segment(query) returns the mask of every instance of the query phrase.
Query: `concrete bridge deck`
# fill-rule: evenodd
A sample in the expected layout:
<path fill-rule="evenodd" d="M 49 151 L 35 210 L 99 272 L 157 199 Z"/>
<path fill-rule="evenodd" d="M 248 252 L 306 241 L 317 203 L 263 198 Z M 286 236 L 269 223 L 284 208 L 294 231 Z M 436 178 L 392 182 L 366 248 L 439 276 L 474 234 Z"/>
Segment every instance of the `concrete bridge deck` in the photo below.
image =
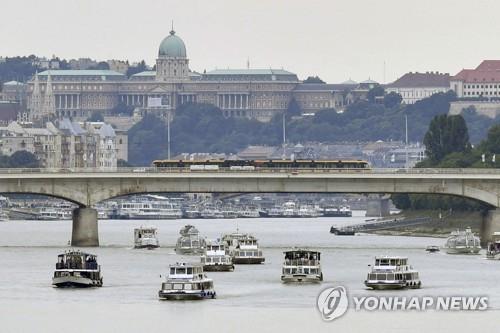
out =
<path fill-rule="evenodd" d="M 500 170 L 494 169 L 295 169 L 262 169 L 247 171 L 224 169 L 217 170 L 193 171 L 186 168 L 121 168 L 108 170 L 96 169 L 0 169 L 0 193 L 30 193 L 43 194 L 72 201 L 80 206 L 74 218 L 74 235 L 76 220 L 96 219 L 91 207 L 100 201 L 129 194 L 166 192 L 223 193 L 414 193 L 445 194 L 465 197 L 480 201 L 494 208 L 500 207 Z M 500 221 L 500 214 L 496 209 L 489 213 L 483 229 L 487 233 L 492 230 L 493 221 Z"/>

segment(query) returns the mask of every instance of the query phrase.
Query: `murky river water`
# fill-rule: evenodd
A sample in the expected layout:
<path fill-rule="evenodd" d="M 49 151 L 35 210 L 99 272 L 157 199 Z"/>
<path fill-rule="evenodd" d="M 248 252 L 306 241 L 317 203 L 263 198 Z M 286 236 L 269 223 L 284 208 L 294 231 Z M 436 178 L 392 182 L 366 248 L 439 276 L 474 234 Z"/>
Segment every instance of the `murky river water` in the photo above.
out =
<path fill-rule="evenodd" d="M 71 221 L 38 222 L 34 221 L 0 222 L 0 332 L 283 332 L 334 332 L 432 332 L 469 332 L 477 329 L 497 331 L 500 323 L 500 262 L 485 260 L 483 254 L 476 256 L 451 256 L 443 253 L 427 254 L 423 249 L 428 245 L 443 245 L 443 239 L 365 235 L 342 237 L 329 234 L 329 228 L 333 223 L 341 225 L 365 220 L 360 214 L 351 218 L 204 220 L 144 221 L 99 221 L 101 247 L 89 250 L 98 255 L 104 278 L 104 287 L 93 289 L 57 289 L 50 286 L 57 254 L 68 248 L 67 244 L 71 234 Z M 384 294 L 403 296 L 441 296 L 484 295 L 489 297 L 490 310 L 483 312 L 450 312 L 424 311 L 420 312 L 356 311 L 351 308 L 343 317 L 331 322 L 323 322 L 315 306 L 317 294 L 327 286 L 341 285 L 346 287 L 350 295 L 381 295 L 380 292 L 366 290 L 363 282 L 374 255 L 408 255 L 411 264 L 420 271 L 423 287 L 419 290 L 393 291 Z M 173 249 L 180 228 L 187 223 L 195 224 L 202 235 L 212 238 L 237 230 L 253 233 L 259 240 L 267 260 L 263 265 L 237 266 L 234 272 L 225 273 L 219 272 L 208 273 L 213 280 L 219 298 L 197 302 L 166 302 L 157 300 L 157 292 L 168 265 L 184 259 L 198 261 L 197 257 L 181 257 L 176 255 Z M 283 285 L 280 281 L 282 251 L 292 246 L 302 246 L 321 250 L 325 281 L 319 285 Z M 132 249 L 134 228 L 141 225 L 154 225 L 158 227 L 162 248 L 153 251 Z"/>

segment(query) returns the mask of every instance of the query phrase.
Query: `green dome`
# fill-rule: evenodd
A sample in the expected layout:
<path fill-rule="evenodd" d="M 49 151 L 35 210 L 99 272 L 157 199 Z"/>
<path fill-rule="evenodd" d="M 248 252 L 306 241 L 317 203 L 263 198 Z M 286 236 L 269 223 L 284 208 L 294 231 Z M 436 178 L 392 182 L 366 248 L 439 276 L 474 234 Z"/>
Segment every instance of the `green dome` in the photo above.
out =
<path fill-rule="evenodd" d="M 186 58 L 186 48 L 184 43 L 181 38 L 175 35 L 175 31 L 170 31 L 170 35 L 163 39 L 160 45 L 159 50 L 159 56 L 176 57 L 181 57 Z"/>

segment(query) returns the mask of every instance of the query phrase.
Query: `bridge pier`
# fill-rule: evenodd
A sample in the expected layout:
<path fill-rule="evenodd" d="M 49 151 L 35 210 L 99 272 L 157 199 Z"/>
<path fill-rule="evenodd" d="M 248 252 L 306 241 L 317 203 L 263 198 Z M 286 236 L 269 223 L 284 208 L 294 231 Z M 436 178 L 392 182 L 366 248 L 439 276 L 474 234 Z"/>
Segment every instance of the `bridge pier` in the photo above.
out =
<path fill-rule="evenodd" d="M 480 234 L 481 242 L 481 247 L 485 247 L 490 240 L 491 242 L 493 232 L 500 232 L 500 208 L 496 208 L 498 209 L 489 210 L 483 217 Z"/>
<path fill-rule="evenodd" d="M 72 230 L 72 236 L 71 245 L 81 247 L 92 247 L 99 246 L 98 231 L 98 227 L 97 210 L 92 208 L 88 208 L 77 208 L 73 210 L 72 219 L 73 219 Z"/>

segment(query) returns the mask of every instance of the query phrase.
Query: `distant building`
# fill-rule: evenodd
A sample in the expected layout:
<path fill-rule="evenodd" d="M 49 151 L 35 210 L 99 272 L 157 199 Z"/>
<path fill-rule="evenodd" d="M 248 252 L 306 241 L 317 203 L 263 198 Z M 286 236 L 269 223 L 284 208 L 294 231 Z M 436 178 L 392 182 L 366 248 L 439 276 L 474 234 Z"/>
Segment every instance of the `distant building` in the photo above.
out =
<path fill-rule="evenodd" d="M 178 106 L 188 103 L 208 103 L 220 107 L 225 117 L 240 117 L 269 121 L 273 116 L 286 110 L 291 100 L 295 98 L 304 113 L 312 113 L 325 108 L 340 108 L 366 96 L 367 91 L 378 84 L 371 80 L 355 84 L 330 85 L 326 84 L 302 84 L 295 73 L 282 69 L 217 69 L 200 74 L 190 70 L 186 47 L 182 39 L 176 35 L 175 31 L 171 31 L 169 35 L 160 42 L 155 71 L 149 70 L 127 77 L 123 74 L 125 67 L 118 63 L 112 63 L 115 70 L 87 70 L 97 64 L 90 59 L 70 60 L 69 65 L 72 70 L 49 70 L 40 73 L 30 81 L 28 90 L 30 110 L 34 119 L 52 119 L 71 116 L 75 119 L 84 119 L 97 111 L 108 115 L 113 108 L 121 103 L 135 108 L 141 114 L 158 111 L 156 106 L 152 107 L 148 104 L 151 98 L 160 99 L 162 109 L 175 110 Z M 50 104 L 54 98 L 54 107 Z"/>
<path fill-rule="evenodd" d="M 107 63 L 109 67 L 109 70 L 124 74 L 126 74 L 128 70 L 129 66 L 127 62 L 126 61 L 116 60 L 108 60 Z"/>
<path fill-rule="evenodd" d="M 396 92 L 402 96 L 402 103 L 407 104 L 413 104 L 422 99 L 429 97 L 434 94 L 450 90 L 450 75 L 446 73 L 447 74 L 436 72 L 416 73 L 409 72 L 404 75 L 392 83 L 385 86 L 386 93 Z"/>
<path fill-rule="evenodd" d="M 456 93 L 459 98 L 466 97 L 464 98 L 473 97 L 482 97 L 488 99 L 500 97 L 500 60 L 485 60 L 475 69 L 464 69 L 450 79 L 450 88 Z"/>
<path fill-rule="evenodd" d="M 97 65 L 97 62 L 89 58 L 80 58 L 78 59 L 71 59 L 68 64 L 71 69 L 76 70 L 84 70 Z"/>
<path fill-rule="evenodd" d="M 473 107 L 477 113 L 492 118 L 494 118 L 500 115 L 500 60 L 483 60 L 479 66 L 474 69 L 464 69 L 450 79 L 450 87 L 461 100 L 450 103 L 450 114 L 460 114 L 466 108 Z"/>
<path fill-rule="evenodd" d="M 116 136 L 112 127 L 104 123 L 83 123 L 73 122 L 66 118 L 59 121 L 56 127 L 52 122 L 47 122 L 45 127 L 37 127 L 23 126 L 15 121 L 4 127 L 0 127 L 0 152 L 5 155 L 11 155 L 17 151 L 25 150 L 34 154 L 40 162 L 42 167 L 51 168 L 91 168 L 112 169 L 117 167 L 117 155 Z"/>
<path fill-rule="evenodd" d="M 11 101 L 0 101 L 0 124 L 5 125 L 9 124 L 9 123 L 18 119 L 19 115 L 22 111 L 19 102 Z"/>

